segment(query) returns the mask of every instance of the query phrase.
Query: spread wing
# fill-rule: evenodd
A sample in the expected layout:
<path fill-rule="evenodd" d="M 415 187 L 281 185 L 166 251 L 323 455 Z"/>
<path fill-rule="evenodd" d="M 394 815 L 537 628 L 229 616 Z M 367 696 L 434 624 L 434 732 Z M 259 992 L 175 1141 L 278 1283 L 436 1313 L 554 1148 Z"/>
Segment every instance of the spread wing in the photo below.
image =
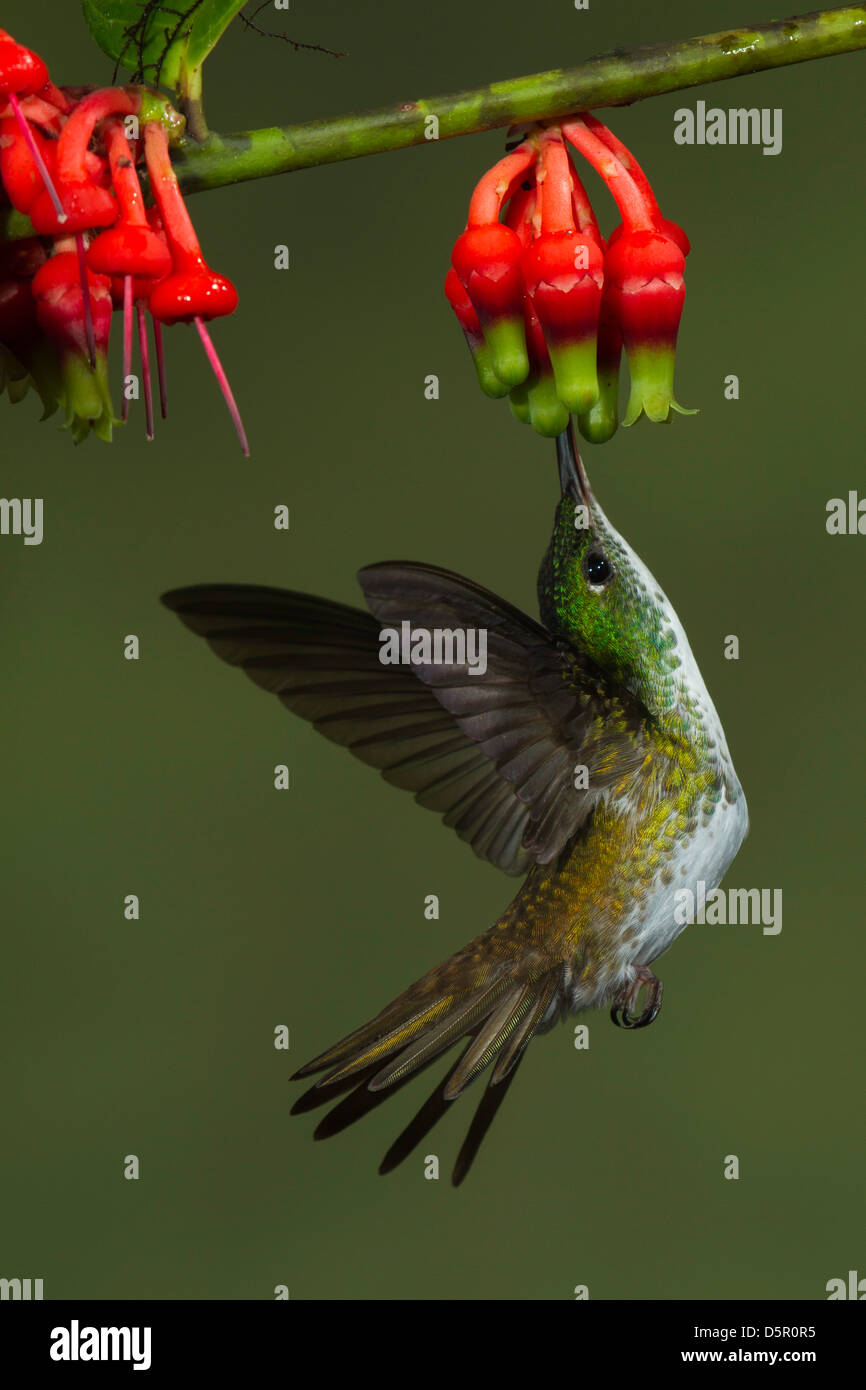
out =
<path fill-rule="evenodd" d="M 199 585 L 164 594 L 163 601 L 226 662 L 239 668 L 321 732 L 379 770 L 388 782 L 412 791 L 420 804 L 438 812 L 478 854 L 506 872 L 521 875 L 534 863 L 551 862 L 577 831 L 604 790 L 627 780 L 642 762 L 643 710 L 608 691 L 601 673 L 524 614 L 482 588 L 449 572 L 420 564 L 394 563 L 366 567 L 358 576 L 374 616 L 345 605 L 291 591 L 256 586 Z M 469 663 L 382 665 L 381 627 L 400 628 L 403 622 L 428 630 L 485 629 L 486 670 L 474 675 Z"/>
<path fill-rule="evenodd" d="M 475 746 L 485 754 L 528 812 L 521 847 L 537 863 L 548 863 L 556 857 L 580 827 L 603 791 L 627 782 L 644 760 L 643 734 L 647 713 L 626 695 L 612 693 L 600 669 L 551 635 L 545 628 L 491 592 L 455 574 L 432 566 L 395 562 L 366 567 L 358 576 L 369 606 L 380 622 L 393 627 L 408 619 L 413 628 L 483 630 L 486 634 L 486 672 L 474 675 L 468 664 L 416 664 L 412 668 Z"/>

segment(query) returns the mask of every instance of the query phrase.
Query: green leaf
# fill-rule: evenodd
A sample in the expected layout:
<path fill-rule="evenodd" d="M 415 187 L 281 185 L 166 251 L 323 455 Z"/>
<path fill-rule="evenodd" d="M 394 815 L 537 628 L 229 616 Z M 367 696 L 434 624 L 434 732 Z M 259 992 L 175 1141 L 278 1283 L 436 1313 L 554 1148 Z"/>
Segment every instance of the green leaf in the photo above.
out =
<path fill-rule="evenodd" d="M 133 79 L 183 90 L 187 86 L 234 17 L 243 6 L 243 0 L 166 0 L 81 0 L 84 18 L 96 42 L 115 63 L 132 73 Z"/>

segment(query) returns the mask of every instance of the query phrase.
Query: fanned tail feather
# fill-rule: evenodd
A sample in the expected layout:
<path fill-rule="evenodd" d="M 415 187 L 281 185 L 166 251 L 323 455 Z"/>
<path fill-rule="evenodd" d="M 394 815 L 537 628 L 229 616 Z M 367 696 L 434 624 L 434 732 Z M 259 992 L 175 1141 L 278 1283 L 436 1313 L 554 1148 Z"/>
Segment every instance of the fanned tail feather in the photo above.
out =
<path fill-rule="evenodd" d="M 388 1151 L 378 1171 L 389 1173 L 410 1154 L 453 1102 L 485 1069 L 496 1063 L 451 1176 L 455 1186 L 463 1180 L 508 1089 L 527 1046 L 553 1002 L 561 976 L 559 969 L 543 966 L 539 971 L 518 976 L 501 962 L 483 962 L 475 943 L 415 984 L 376 1017 L 296 1072 L 294 1080 L 322 1071 L 328 1072 L 297 1100 L 291 1113 L 303 1113 L 342 1096 L 315 1129 L 315 1139 L 328 1138 L 361 1119 L 463 1039 L 469 1038 L 464 1051 Z"/>

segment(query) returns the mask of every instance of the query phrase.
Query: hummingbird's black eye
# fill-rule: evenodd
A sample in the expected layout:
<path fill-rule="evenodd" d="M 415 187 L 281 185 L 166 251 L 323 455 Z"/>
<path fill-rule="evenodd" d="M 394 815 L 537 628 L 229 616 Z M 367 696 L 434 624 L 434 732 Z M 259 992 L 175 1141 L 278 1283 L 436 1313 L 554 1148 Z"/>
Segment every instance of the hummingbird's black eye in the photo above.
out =
<path fill-rule="evenodd" d="M 613 575 L 613 568 L 604 552 L 596 547 L 592 547 L 583 558 L 583 573 L 589 584 L 595 587 L 603 587 L 609 582 Z"/>

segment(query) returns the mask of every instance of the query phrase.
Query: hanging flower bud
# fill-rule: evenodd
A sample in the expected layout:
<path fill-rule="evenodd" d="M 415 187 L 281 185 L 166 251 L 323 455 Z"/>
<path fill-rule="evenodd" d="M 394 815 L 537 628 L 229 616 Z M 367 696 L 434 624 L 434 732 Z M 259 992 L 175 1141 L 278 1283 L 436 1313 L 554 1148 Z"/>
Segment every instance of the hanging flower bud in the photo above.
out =
<path fill-rule="evenodd" d="M 22 96 L 32 95 L 44 87 L 48 80 L 48 68 L 39 56 L 16 41 L 7 31 L 0 29 L 0 94 L 7 97 L 11 95 Z"/>
<path fill-rule="evenodd" d="M 653 421 L 668 421 L 672 412 L 690 414 L 673 399 L 673 376 L 676 341 L 685 293 L 683 273 L 689 242 L 681 228 L 663 219 L 646 175 L 624 146 L 594 116 L 564 123 L 563 134 L 593 165 L 606 182 L 621 212 L 623 224 L 610 235 L 604 262 L 608 303 L 621 328 L 631 379 L 631 392 L 623 425 L 631 425 L 644 413 Z"/>
<path fill-rule="evenodd" d="M 512 412 L 544 434 L 560 432 L 573 412 L 586 439 L 601 443 L 617 429 L 620 362 L 624 346 L 631 375 L 631 392 L 624 423 L 629 425 L 643 414 L 652 420 L 668 420 L 672 412 L 687 413 L 673 397 L 673 360 L 684 295 L 683 267 L 690 244 L 681 226 L 663 217 L 646 174 L 621 141 L 590 113 L 562 122 L 529 127 L 517 149 L 492 168 L 475 187 L 466 230 L 455 246 L 446 291 L 471 347 L 482 389 L 497 396 L 497 381 L 508 387 Z M 607 185 L 623 218 L 605 243 L 586 191 L 572 164 L 566 140 L 585 157 Z"/>
<path fill-rule="evenodd" d="M 524 295 L 525 333 L 531 370 L 526 381 L 513 388 L 510 394 L 510 406 L 515 417 L 531 426 L 544 437 L 557 437 L 567 426 L 570 412 L 558 396 L 554 373 L 543 330 L 529 295 Z"/>
<path fill-rule="evenodd" d="M 524 289 L 520 269 L 521 240 L 513 228 L 499 221 L 502 208 L 519 186 L 536 155 L 534 142 L 525 141 L 488 171 L 475 188 L 470 204 L 466 231 L 459 237 L 452 251 L 452 265 L 477 315 L 496 376 L 507 388 L 524 381 L 530 368 L 524 335 L 523 298 Z"/>
<path fill-rule="evenodd" d="M 88 145 L 97 123 L 112 114 L 128 115 L 137 113 L 141 99 L 121 89 L 103 89 L 91 93 L 80 101 L 67 120 L 57 144 L 55 185 L 63 208 L 63 217 L 59 216 L 46 190 L 36 198 L 30 213 L 34 229 L 40 235 L 64 235 L 113 225 L 118 213 L 117 203 L 111 193 L 92 174 L 88 159 Z"/>
<path fill-rule="evenodd" d="M 683 408 L 674 399 L 673 382 L 676 341 L 685 293 L 683 274 L 686 258 L 676 243 L 659 231 L 623 231 L 606 253 L 605 266 L 610 283 L 610 301 L 621 328 L 631 376 L 631 392 L 623 425 L 636 423 L 642 413 L 655 422 L 668 421 L 672 410 L 684 414 L 694 413 Z"/>
<path fill-rule="evenodd" d="M 172 257 L 172 271 L 158 282 L 150 297 L 149 307 L 155 321 L 167 324 L 194 323 L 234 424 L 243 453 L 249 455 L 249 446 L 241 417 L 227 377 L 206 327 L 206 320 L 233 313 L 239 299 L 231 280 L 211 270 L 205 261 L 171 164 L 166 133 L 160 124 L 149 122 L 144 127 L 145 153 L 150 180 Z"/>
<path fill-rule="evenodd" d="M 607 289 L 602 298 L 597 337 L 597 374 L 599 393 L 597 401 L 584 413 L 578 415 L 578 426 L 583 437 L 593 443 L 600 444 L 608 441 L 617 430 L 619 414 L 619 380 L 623 341 L 622 333 L 617 316 L 611 305 L 610 293 Z"/>
<path fill-rule="evenodd" d="M 54 164 L 56 142 L 48 139 L 35 129 L 31 130 L 32 145 L 24 140 L 17 121 L 11 117 L 0 119 L 0 179 L 12 206 L 18 211 L 28 215 L 37 197 L 45 190 L 41 170 L 33 154 L 34 146 L 42 158 L 42 165 L 50 171 Z"/>
<path fill-rule="evenodd" d="M 53 204 L 57 216 L 63 221 L 64 215 L 53 181 L 18 97 L 26 99 L 41 91 L 51 96 L 47 67 L 39 56 L 16 42 L 5 30 L 0 29 L 0 102 L 5 98 L 39 172 L 45 189 Z"/>
<path fill-rule="evenodd" d="M 587 411 L 597 399 L 596 336 L 603 281 L 603 254 L 591 227 L 579 232 L 574 222 L 575 193 L 573 168 L 558 129 L 545 130 L 540 142 L 539 175 L 541 210 L 541 231 L 524 250 L 521 261 L 523 279 L 545 337 L 553 369 L 557 395 L 568 411 Z"/>
<path fill-rule="evenodd" d="M 490 353 L 494 372 L 505 385 L 515 386 L 525 379 L 529 370 L 522 313 L 523 287 L 520 270 L 521 246 L 515 231 L 496 221 L 484 226 L 469 227 L 458 239 L 452 253 L 452 265 L 476 312 Z"/>
<path fill-rule="evenodd" d="M 159 92 L 142 85 L 126 88 L 55 87 L 42 60 L 0 31 L 0 197 L 30 219 L 37 236 L 15 245 L 27 249 L 19 256 L 0 242 L 0 344 L 2 383 L 17 400 L 32 377 L 49 410 L 63 403 L 76 442 L 92 431 L 108 440 L 114 423 L 106 378 L 106 353 L 112 306 L 123 307 L 124 420 L 127 414 L 134 317 L 137 321 L 148 438 L 154 437 L 147 330 L 149 316 L 155 342 L 162 414 L 167 411 L 161 323 L 194 323 L 234 421 L 245 453 L 249 449 L 235 401 L 205 323 L 235 310 L 238 294 L 229 279 L 212 271 L 203 258 L 171 164 L 167 136 L 182 132 L 185 121 Z M 156 206 L 145 209 L 136 166 L 143 153 Z M 126 117 L 138 116 L 145 139 L 127 135 Z"/>
<path fill-rule="evenodd" d="M 91 429 L 101 439 L 110 443 L 114 420 L 107 377 L 107 349 L 112 308 L 109 280 L 86 270 L 89 321 L 92 326 L 95 363 L 91 365 L 90 345 L 86 331 L 79 260 L 75 252 L 61 251 L 45 263 L 35 275 L 32 285 L 40 327 L 55 348 L 61 376 L 60 399 L 66 413 L 66 423 L 76 443 L 86 438 Z"/>
<path fill-rule="evenodd" d="M 491 354 L 485 340 L 478 316 L 453 267 L 446 277 L 444 290 L 462 329 L 474 363 L 479 384 L 484 394 L 491 398 L 500 398 L 508 394 L 508 388 L 493 371 Z"/>
<path fill-rule="evenodd" d="M 511 412 L 517 419 L 532 426 L 539 433 L 547 437 L 556 436 L 564 427 L 563 420 L 567 423 L 568 413 L 557 396 L 552 367 L 543 330 L 528 293 L 524 289 L 523 304 L 525 332 L 530 368 L 528 378 L 510 391 L 509 400 Z M 505 212 L 506 223 L 516 232 L 524 250 L 530 245 L 538 224 L 537 215 L 539 192 L 534 180 L 527 180 L 510 200 Z"/>
<path fill-rule="evenodd" d="M 553 368 L 558 396 L 569 411 L 584 412 L 599 398 L 596 365 L 596 338 L 602 292 L 604 259 L 600 248 L 588 237 L 574 230 L 542 234 L 523 252 L 522 269 L 525 283 L 545 336 Z"/>
<path fill-rule="evenodd" d="M 672 239 L 686 257 L 690 253 L 690 244 L 685 232 L 678 224 L 662 216 L 657 200 L 648 178 L 633 154 L 614 133 L 590 113 L 584 113 L 580 120 L 614 155 L 636 188 L 643 203 L 644 210 L 653 228 Z M 611 232 L 607 243 L 610 247 L 622 233 L 624 227 L 620 224 Z"/>
<path fill-rule="evenodd" d="M 133 306 L 136 301 L 149 298 L 158 282 L 172 270 L 172 259 L 165 237 L 149 226 L 138 177 L 122 123 L 115 118 L 108 125 L 105 135 L 113 186 L 120 210 L 116 223 L 98 235 L 87 250 L 87 263 L 90 269 L 109 277 L 119 277 L 122 281 L 123 327 L 123 379 L 125 384 L 130 374 L 131 363 Z M 145 395 L 146 439 L 154 438 L 151 382 L 144 307 L 139 301 L 137 311 Z M 125 422 L 128 414 L 128 400 L 124 389 L 122 417 Z"/>

